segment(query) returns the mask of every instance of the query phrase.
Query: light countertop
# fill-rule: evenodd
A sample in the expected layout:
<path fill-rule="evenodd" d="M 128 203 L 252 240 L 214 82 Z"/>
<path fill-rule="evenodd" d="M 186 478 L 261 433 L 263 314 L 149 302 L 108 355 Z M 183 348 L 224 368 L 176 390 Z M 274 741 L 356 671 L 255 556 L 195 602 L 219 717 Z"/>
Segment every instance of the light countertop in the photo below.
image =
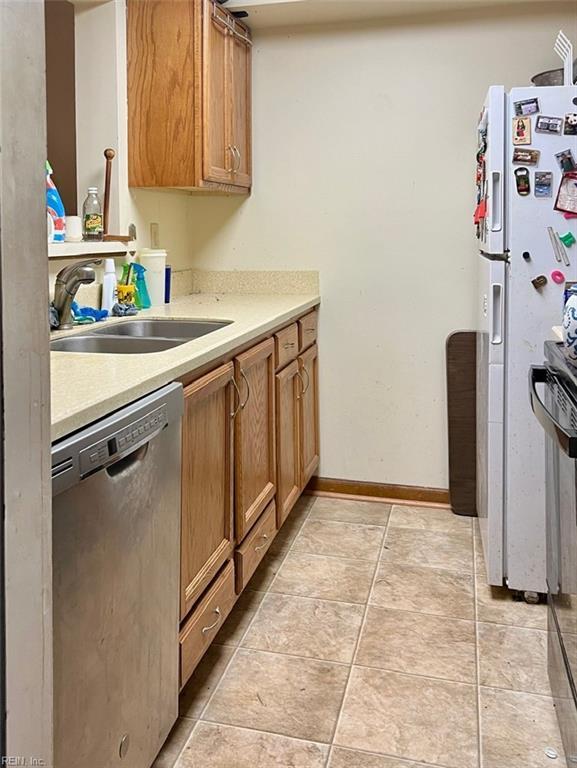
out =
<path fill-rule="evenodd" d="M 51 436 L 53 441 L 65 436 L 152 391 L 201 367 L 302 314 L 320 303 L 319 294 L 287 295 L 273 295 L 196 294 L 174 300 L 170 305 L 140 312 L 138 318 L 208 319 L 232 321 L 232 324 L 207 335 L 164 351 L 140 355 L 87 353 L 51 352 Z M 93 326 L 84 326 L 67 333 L 54 333 L 52 338 L 91 331 Z"/>

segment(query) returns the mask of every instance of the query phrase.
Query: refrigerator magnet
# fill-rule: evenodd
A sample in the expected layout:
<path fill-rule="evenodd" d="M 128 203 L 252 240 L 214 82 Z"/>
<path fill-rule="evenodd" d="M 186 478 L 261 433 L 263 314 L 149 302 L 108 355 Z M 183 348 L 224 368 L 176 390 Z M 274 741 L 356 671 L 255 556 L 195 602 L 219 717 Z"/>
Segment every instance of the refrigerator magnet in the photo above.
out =
<path fill-rule="evenodd" d="M 577 135 L 577 113 L 569 113 L 565 115 L 563 131 L 564 135 L 569 135 L 573 136 Z"/>
<path fill-rule="evenodd" d="M 541 133 L 557 135 L 561 133 L 563 122 L 562 118 L 558 117 L 544 116 L 538 116 L 536 122 L 535 131 Z"/>
<path fill-rule="evenodd" d="M 564 273 L 559 270 L 555 270 L 551 272 L 551 278 L 553 282 L 559 285 L 564 284 L 565 280 L 565 276 Z"/>
<path fill-rule="evenodd" d="M 514 147 L 512 163 L 519 164 L 536 165 L 539 161 L 540 155 L 540 151 L 535 149 L 528 149 L 520 147 Z"/>
<path fill-rule="evenodd" d="M 514 103 L 515 116 L 525 116 L 535 114 L 540 111 L 538 98 L 531 98 L 515 102 Z"/>
<path fill-rule="evenodd" d="M 527 145 L 531 143 L 531 121 L 530 117 L 513 117 L 513 145 Z"/>
<path fill-rule="evenodd" d="M 536 198 L 551 198 L 552 196 L 553 173 L 549 171 L 535 171 L 534 194 Z"/>
<path fill-rule="evenodd" d="M 546 276 L 544 275 L 540 275 L 536 277 L 531 281 L 535 289 L 539 290 L 544 287 L 547 283 L 548 281 Z"/>
<path fill-rule="evenodd" d="M 521 167 L 516 169 L 515 169 L 514 173 L 516 185 L 517 193 L 521 196 L 528 196 L 530 193 L 530 177 L 529 170 L 525 167 Z"/>
<path fill-rule="evenodd" d="M 577 170 L 577 165 L 571 149 L 570 148 L 563 151 L 555 154 L 558 163 L 561 170 L 565 173 L 571 172 Z"/>
<path fill-rule="evenodd" d="M 572 171 L 563 174 L 559 188 L 554 208 L 558 211 L 577 214 L 577 171 Z"/>

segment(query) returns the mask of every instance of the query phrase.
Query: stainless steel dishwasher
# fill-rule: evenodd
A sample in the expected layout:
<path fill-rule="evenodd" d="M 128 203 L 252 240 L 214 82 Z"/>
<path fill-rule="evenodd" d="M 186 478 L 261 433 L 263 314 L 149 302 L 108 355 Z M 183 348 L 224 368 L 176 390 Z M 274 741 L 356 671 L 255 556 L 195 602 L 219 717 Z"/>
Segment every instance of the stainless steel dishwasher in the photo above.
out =
<path fill-rule="evenodd" d="M 54 710 L 55 768 L 149 768 L 178 715 L 179 557 L 182 385 L 171 384 L 52 446 L 53 521 Z"/>

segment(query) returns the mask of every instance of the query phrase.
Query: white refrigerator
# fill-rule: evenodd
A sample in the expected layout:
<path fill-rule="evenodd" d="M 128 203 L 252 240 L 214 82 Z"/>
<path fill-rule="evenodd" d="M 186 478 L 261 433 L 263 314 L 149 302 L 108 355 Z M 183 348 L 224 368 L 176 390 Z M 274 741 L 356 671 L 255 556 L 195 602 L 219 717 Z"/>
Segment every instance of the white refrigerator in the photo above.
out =
<path fill-rule="evenodd" d="M 577 280 L 577 238 L 577 218 L 571 217 L 571 195 L 577 188 L 577 178 L 573 182 L 571 164 L 577 164 L 577 86 L 514 88 L 507 94 L 503 86 L 490 87 L 478 124 L 476 232 L 479 246 L 479 317 L 477 351 L 477 505 L 489 583 L 525 592 L 545 592 L 545 468 L 543 431 L 532 415 L 528 394 L 528 366 L 543 362 L 543 343 L 552 337 L 552 326 L 561 324 L 566 283 Z"/>

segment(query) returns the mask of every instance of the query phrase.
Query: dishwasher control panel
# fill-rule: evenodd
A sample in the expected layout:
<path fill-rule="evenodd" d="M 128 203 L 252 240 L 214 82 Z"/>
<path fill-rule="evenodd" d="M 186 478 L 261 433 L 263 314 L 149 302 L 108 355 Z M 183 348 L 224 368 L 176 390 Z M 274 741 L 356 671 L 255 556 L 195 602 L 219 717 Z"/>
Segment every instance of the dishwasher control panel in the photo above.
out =
<path fill-rule="evenodd" d="M 147 442 L 154 435 L 164 428 L 168 422 L 166 406 L 162 405 L 158 408 L 103 439 L 80 451 L 79 456 L 79 467 L 81 476 L 83 477 L 109 464 L 112 459 L 119 458 Z"/>

